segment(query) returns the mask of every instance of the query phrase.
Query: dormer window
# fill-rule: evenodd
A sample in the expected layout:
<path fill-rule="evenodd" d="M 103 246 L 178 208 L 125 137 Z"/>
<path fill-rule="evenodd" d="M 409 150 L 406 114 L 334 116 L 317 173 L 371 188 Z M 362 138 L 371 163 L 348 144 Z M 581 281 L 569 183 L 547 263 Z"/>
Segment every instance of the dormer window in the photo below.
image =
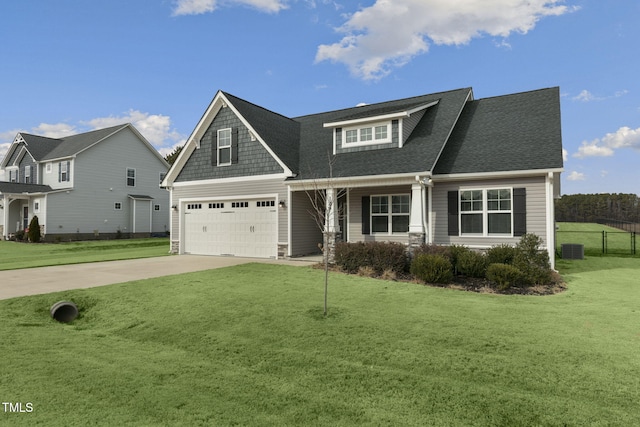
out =
<path fill-rule="evenodd" d="M 345 128 L 342 134 L 343 136 L 343 143 L 346 146 L 352 146 L 378 144 L 387 143 L 391 142 L 390 134 L 391 122 L 386 122 L 384 123 L 374 124 L 349 128 Z"/>

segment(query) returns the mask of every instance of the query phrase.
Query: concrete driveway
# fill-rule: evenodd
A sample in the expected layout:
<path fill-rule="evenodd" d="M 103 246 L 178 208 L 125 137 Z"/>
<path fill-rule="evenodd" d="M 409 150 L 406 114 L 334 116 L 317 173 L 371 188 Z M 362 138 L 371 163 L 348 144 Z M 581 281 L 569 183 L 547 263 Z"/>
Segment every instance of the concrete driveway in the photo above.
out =
<path fill-rule="evenodd" d="M 253 262 L 302 266 L 307 266 L 318 262 L 318 259 L 283 260 L 187 255 L 175 255 L 162 257 L 56 266 L 16 270 L 0 271 L 0 299 L 7 299 L 15 297 L 48 293 L 72 289 L 87 288 L 144 279 L 224 267 Z"/>

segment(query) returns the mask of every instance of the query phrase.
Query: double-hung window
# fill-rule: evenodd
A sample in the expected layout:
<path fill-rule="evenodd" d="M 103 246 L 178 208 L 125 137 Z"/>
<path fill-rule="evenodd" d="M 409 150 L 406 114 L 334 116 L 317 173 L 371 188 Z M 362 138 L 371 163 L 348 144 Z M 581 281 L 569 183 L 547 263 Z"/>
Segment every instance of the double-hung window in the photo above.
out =
<path fill-rule="evenodd" d="M 371 231 L 374 233 L 388 234 L 403 233 L 407 233 L 409 229 L 410 195 L 382 195 L 380 196 L 371 196 Z"/>
<path fill-rule="evenodd" d="M 59 176 L 58 182 L 70 182 L 70 162 L 68 161 L 63 161 L 58 164 L 58 168 Z"/>
<path fill-rule="evenodd" d="M 508 188 L 501 188 L 499 189 L 482 189 L 466 190 L 460 191 L 460 228 L 461 234 L 486 236 L 489 235 L 512 235 L 512 212 L 512 189 Z"/>
<path fill-rule="evenodd" d="M 31 182 L 31 167 L 30 165 L 26 165 L 24 171 L 24 181 L 26 184 L 30 184 Z"/>
<path fill-rule="evenodd" d="M 18 169 L 9 169 L 9 182 L 18 182 L 18 177 L 19 173 Z"/>
<path fill-rule="evenodd" d="M 135 187 L 136 183 L 136 170 L 132 168 L 127 168 L 126 172 L 127 186 L 130 187 Z"/>
<path fill-rule="evenodd" d="M 229 165 L 233 162 L 231 161 L 232 139 L 232 131 L 230 127 L 226 129 L 221 129 L 217 131 L 217 162 L 218 166 L 225 165 Z"/>

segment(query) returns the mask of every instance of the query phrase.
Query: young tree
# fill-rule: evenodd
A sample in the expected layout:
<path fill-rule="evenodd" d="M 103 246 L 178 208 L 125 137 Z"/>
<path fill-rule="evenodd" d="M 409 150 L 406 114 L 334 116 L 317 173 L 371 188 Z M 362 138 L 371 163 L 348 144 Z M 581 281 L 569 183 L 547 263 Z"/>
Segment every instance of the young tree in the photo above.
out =
<path fill-rule="evenodd" d="M 323 313 L 326 318 L 328 311 L 328 290 L 329 264 L 333 262 L 333 255 L 335 248 L 336 233 L 339 233 L 339 226 L 338 219 L 340 214 L 338 205 L 338 201 L 346 192 L 346 188 L 337 188 L 333 179 L 333 166 L 336 160 L 335 156 L 328 155 L 329 177 L 325 179 L 318 179 L 314 180 L 310 188 L 305 190 L 311 204 L 310 214 L 323 235 L 323 241 L 320 247 L 323 253 L 323 259 L 325 275 L 324 286 L 324 308 Z"/>

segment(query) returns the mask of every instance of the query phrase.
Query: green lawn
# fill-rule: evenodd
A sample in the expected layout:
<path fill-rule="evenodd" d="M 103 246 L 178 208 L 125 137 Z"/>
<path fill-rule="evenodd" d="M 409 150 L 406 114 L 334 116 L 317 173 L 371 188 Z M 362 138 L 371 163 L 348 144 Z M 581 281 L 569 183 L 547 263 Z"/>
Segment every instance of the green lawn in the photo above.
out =
<path fill-rule="evenodd" d="M 169 238 L 151 238 L 149 239 L 129 239 L 74 242 L 62 243 L 43 243 L 35 244 L 6 241 L 0 241 L 0 270 L 6 270 L 68 264 L 152 257 L 167 255 L 169 251 Z"/>
<path fill-rule="evenodd" d="M 607 254 L 622 255 L 632 256 L 631 234 L 619 229 L 600 224 L 592 223 L 581 223 L 559 222 L 556 234 L 556 250 L 561 254 L 561 244 L 566 243 L 584 244 L 585 255 L 599 256 L 603 256 L 603 231 L 606 232 L 606 237 L 605 248 Z M 636 251 L 640 251 L 637 246 Z"/>
<path fill-rule="evenodd" d="M 640 261 L 632 258 L 590 258 L 584 261 L 558 261 L 569 285 L 566 293 L 544 297 L 479 294 L 336 274 L 331 275 L 328 319 L 322 316 L 323 272 L 312 268 L 254 264 L 95 288 L 0 301 L 0 336 L 2 340 L 2 370 L 0 396 L 3 402 L 32 402 L 32 413 L 0 413 L 0 425 L 254 425 L 399 426 L 640 425 Z M 72 324 L 59 324 L 49 318 L 49 306 L 62 299 L 75 300 L 82 313 Z"/>

